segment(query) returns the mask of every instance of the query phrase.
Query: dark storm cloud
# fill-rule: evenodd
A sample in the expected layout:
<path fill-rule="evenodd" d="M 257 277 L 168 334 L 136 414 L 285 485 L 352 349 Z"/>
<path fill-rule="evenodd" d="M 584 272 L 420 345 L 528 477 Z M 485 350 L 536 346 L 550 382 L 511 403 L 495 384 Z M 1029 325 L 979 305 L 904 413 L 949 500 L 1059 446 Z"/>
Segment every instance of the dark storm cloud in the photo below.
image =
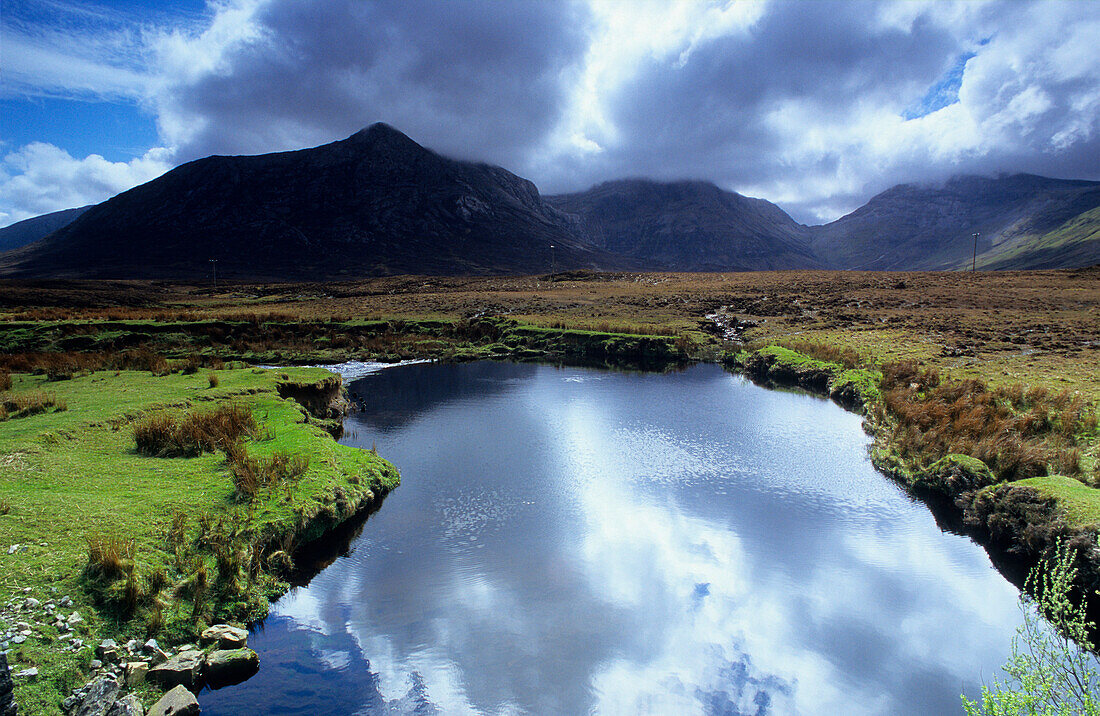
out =
<path fill-rule="evenodd" d="M 1100 133 L 1095 112 L 1099 81 L 1085 54 L 1084 73 L 1067 72 L 1068 57 L 1087 52 L 1072 39 L 1075 20 L 1097 18 L 1096 5 L 995 3 L 944 13 L 948 6 L 931 4 L 906 22 L 888 22 L 879 16 L 885 4 L 856 2 L 773 2 L 748 31 L 714 38 L 693 48 L 684 59 L 674 54 L 648 58 L 631 79 L 606 96 L 607 114 L 619 133 L 593 161 L 569 167 L 569 176 L 595 181 L 624 175 L 709 179 L 730 188 L 745 188 L 777 201 L 804 222 L 854 208 L 873 194 L 897 183 L 944 178 L 957 173 L 1035 172 L 1061 176 L 1100 178 Z M 940 101 L 948 113 L 906 124 L 905 112 L 952 73 L 964 93 L 963 103 Z M 957 80 L 961 61 L 970 87 Z M 553 185 L 569 180 L 551 173 Z M 1059 14 L 1069 27 L 1058 28 Z"/>
<path fill-rule="evenodd" d="M 160 111 L 182 137 L 181 160 L 213 153 L 260 152 L 293 148 L 341 138 L 375 121 L 386 121 L 426 145 L 452 155 L 484 159 L 515 166 L 526 149 L 541 142 L 560 117 L 571 69 L 585 50 L 586 13 L 577 4 L 553 2 L 438 2 L 434 0 L 397 0 L 385 2 L 277 0 L 259 9 L 251 20 L 253 36 L 224 50 L 220 69 L 168 92 Z"/>

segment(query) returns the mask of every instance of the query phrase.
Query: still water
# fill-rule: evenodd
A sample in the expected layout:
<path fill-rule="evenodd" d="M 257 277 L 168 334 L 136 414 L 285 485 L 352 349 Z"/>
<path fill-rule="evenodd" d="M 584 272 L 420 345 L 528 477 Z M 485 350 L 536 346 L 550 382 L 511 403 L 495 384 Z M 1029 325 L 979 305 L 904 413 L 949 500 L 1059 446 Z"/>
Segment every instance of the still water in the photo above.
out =
<path fill-rule="evenodd" d="M 377 450 L 401 469 L 402 483 L 368 521 L 345 555 L 278 602 L 250 642 L 262 658 L 260 672 L 244 684 L 200 695 L 203 714 L 585 714 L 958 714 L 960 693 L 972 694 L 998 674 L 1020 616 L 1014 588 L 994 570 L 983 550 L 965 538 L 940 531 L 929 511 L 871 468 L 860 419 L 819 398 L 762 389 L 709 364 L 662 376 L 523 364 L 479 363 L 396 367 L 367 376 L 351 386 L 376 406 L 348 417 L 346 443 Z"/>

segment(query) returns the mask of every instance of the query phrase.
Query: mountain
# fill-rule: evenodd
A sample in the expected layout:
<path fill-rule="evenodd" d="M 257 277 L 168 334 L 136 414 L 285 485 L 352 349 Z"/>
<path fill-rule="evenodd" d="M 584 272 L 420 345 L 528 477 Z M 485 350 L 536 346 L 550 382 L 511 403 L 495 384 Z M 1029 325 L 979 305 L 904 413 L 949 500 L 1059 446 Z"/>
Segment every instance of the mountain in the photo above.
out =
<path fill-rule="evenodd" d="M 0 256 L 0 273 L 10 276 L 108 278 L 199 278 L 211 275 L 210 259 L 217 259 L 218 276 L 253 280 L 332 279 L 403 273 L 444 274 L 531 273 L 556 269 L 633 268 L 633 263 L 589 245 L 574 236 L 570 219 L 543 201 L 534 184 L 496 166 L 451 160 L 424 148 L 394 128 L 377 123 L 343 140 L 311 149 L 255 156 L 214 156 L 190 162 L 92 208 L 71 223 L 38 242 Z"/>
<path fill-rule="evenodd" d="M 739 271 L 822 267 L 810 249 L 808 231 L 776 206 L 764 200 L 748 198 L 702 181 L 659 182 L 643 179 L 605 182 L 584 192 L 546 197 L 546 201 L 566 213 L 576 216 L 581 235 L 597 247 L 638 260 L 649 268 L 682 271 Z"/>
<path fill-rule="evenodd" d="M 24 246 L 38 240 L 51 233 L 69 224 L 92 206 L 91 205 L 82 207 L 53 212 L 21 221 L 0 229 L 0 252 L 6 251 Z"/>
<path fill-rule="evenodd" d="M 937 186 L 906 184 L 893 187 L 872 198 L 866 205 L 832 223 L 810 229 L 812 248 L 829 268 L 883 270 L 951 269 L 969 267 L 973 257 L 975 232 L 979 232 L 978 265 L 989 268 L 1026 268 L 1075 267 L 1100 262 L 1100 236 L 1095 235 L 1095 215 L 1091 222 L 1083 215 L 1100 205 L 1100 182 L 1062 180 L 1023 174 L 993 178 L 961 175 Z"/>

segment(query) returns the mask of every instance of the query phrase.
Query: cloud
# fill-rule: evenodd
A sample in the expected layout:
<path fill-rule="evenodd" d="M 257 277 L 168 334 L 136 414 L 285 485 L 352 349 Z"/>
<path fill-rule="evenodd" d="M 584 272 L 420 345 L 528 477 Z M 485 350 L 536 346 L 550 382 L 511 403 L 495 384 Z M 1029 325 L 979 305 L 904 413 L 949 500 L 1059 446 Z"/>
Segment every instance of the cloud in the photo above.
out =
<path fill-rule="evenodd" d="M 1100 179 L 1100 57 L 1093 49 L 1100 30 L 1100 4 L 1083 2 L 986 0 L 971 2 L 836 2 L 649 0 L 577 0 L 571 3 L 398 0 L 231 0 L 210 3 L 203 14 L 122 15 L 54 0 L 37 16 L 18 4 L 5 16 L 5 92 L 137 102 L 155 117 L 165 160 L 174 164 L 214 153 L 258 153 L 307 147 L 339 139 L 375 121 L 387 121 L 423 144 L 451 156 L 497 163 L 535 181 L 547 193 L 580 190 L 600 181 L 628 176 L 708 179 L 730 189 L 770 199 L 807 223 L 833 219 L 895 183 L 938 180 L 959 173 L 1031 172 L 1053 176 Z M 29 206 L 3 205 L 10 216 L 30 211 Z"/>
<path fill-rule="evenodd" d="M 142 156 L 127 162 L 112 162 L 94 154 L 79 160 L 54 145 L 35 142 L 6 155 L 0 165 L 0 226 L 49 212 L 101 202 L 118 193 L 155 178 L 171 168 L 168 151 L 162 148 L 152 148 Z"/>
<path fill-rule="evenodd" d="M 171 78 L 159 89 L 156 100 L 162 132 L 184 160 L 214 153 L 259 152 L 298 148 L 342 138 L 375 121 L 389 122 L 425 144 L 451 155 L 514 165 L 556 125 L 577 59 L 585 50 L 585 8 L 576 4 L 529 1 L 446 3 L 424 0 L 384 2 L 281 0 L 240 5 L 222 10 L 206 32 L 192 39 L 173 34 L 158 42 L 158 53 Z"/>
<path fill-rule="evenodd" d="M 730 31 L 702 38 L 681 37 L 678 43 L 642 54 L 631 75 L 602 90 L 598 116 L 615 131 L 600 135 L 598 153 L 566 152 L 548 167 L 542 186 L 565 187 L 580 176 L 590 182 L 627 175 L 673 178 L 696 177 L 776 201 L 804 221 L 829 220 L 897 182 L 944 178 L 953 174 L 1031 171 L 1050 175 L 1099 178 L 1100 58 L 1088 46 L 1100 29 L 1100 9 L 1091 3 L 896 3 L 821 2 L 817 3 L 771 3 L 751 21 Z M 906 119 L 907 110 L 923 100 L 930 102 L 921 116 Z M 945 84 L 956 97 L 935 97 Z"/>

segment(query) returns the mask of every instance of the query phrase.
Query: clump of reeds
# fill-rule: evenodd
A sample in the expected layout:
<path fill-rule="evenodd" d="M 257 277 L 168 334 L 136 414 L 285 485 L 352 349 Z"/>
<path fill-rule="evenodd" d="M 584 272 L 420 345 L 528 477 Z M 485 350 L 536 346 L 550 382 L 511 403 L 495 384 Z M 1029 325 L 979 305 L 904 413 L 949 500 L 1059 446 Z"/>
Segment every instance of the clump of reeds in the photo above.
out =
<path fill-rule="evenodd" d="M 234 404 L 224 404 L 211 411 L 190 411 L 178 422 L 168 414 L 160 413 L 149 416 L 134 425 L 133 431 L 137 450 L 144 454 L 162 457 L 181 456 L 192 456 L 221 449 L 227 449 L 236 443 L 244 436 L 253 436 L 257 430 L 257 426 L 249 408 Z"/>
<path fill-rule="evenodd" d="M 249 455 L 243 445 L 238 444 L 230 447 L 227 451 L 227 457 L 233 477 L 235 491 L 239 499 L 250 501 L 256 497 L 261 489 L 279 483 L 286 483 L 297 479 L 307 472 L 310 460 L 308 456 L 293 455 L 285 451 L 277 451 L 268 456 L 253 457 Z"/>
<path fill-rule="evenodd" d="M 36 390 L 7 395 L 0 403 L 7 417 L 19 418 L 37 414 L 44 412 L 51 407 L 56 411 L 63 411 L 67 409 L 67 401 L 59 400 L 54 393 Z"/>
<path fill-rule="evenodd" d="M 6 391 L 11 389 L 13 382 L 10 373 L 7 371 L 0 371 L 0 391 Z"/>
<path fill-rule="evenodd" d="M 216 373 L 210 372 L 207 377 L 208 383 L 210 388 L 217 388 L 219 384 L 219 378 Z"/>
<path fill-rule="evenodd" d="M 133 541 L 116 536 L 99 534 L 87 535 L 87 564 L 86 569 L 89 574 L 96 577 L 101 577 L 111 580 L 118 579 L 128 572 L 132 572 Z"/>

